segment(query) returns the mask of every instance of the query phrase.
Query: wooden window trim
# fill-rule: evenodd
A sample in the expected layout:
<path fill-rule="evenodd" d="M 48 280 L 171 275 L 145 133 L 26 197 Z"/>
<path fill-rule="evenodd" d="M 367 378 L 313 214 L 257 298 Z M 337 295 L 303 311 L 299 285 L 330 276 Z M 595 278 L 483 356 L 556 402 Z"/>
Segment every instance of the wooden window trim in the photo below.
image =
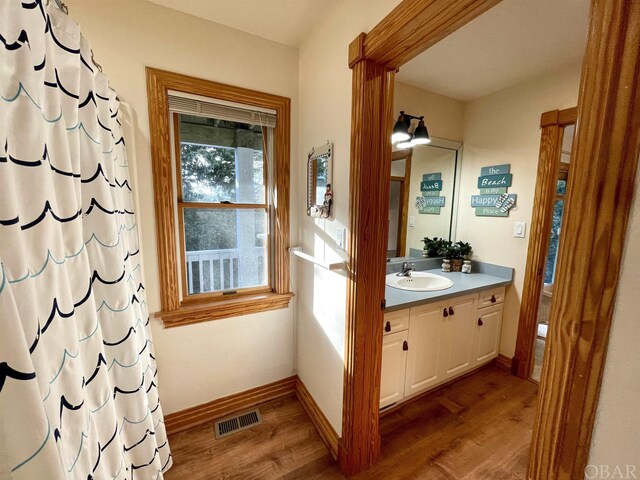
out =
<path fill-rule="evenodd" d="M 290 290 L 289 244 L 290 156 L 290 98 L 260 92 L 152 68 L 146 67 L 150 136 L 156 219 L 156 234 L 160 287 L 161 310 L 156 313 L 166 327 L 171 327 L 285 308 L 293 295 Z M 272 257 L 274 276 L 270 290 L 258 289 L 231 296 L 217 296 L 209 298 L 180 298 L 178 259 L 179 259 L 176 235 L 175 195 L 173 185 L 174 169 L 172 163 L 170 125 L 168 90 L 198 95 L 275 110 L 278 119 L 274 132 L 274 181 L 275 200 L 273 205 L 274 219 L 270 224 L 270 241 L 274 244 Z"/>

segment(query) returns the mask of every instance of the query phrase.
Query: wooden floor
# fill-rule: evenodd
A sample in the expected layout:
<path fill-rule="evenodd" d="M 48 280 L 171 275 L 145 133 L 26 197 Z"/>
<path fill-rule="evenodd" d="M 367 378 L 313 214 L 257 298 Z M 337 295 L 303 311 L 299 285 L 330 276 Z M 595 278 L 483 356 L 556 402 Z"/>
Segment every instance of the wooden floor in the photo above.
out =
<path fill-rule="evenodd" d="M 422 400 L 408 405 L 381 419 L 382 451 L 380 460 L 373 468 L 353 478 L 358 480 L 381 479 L 477 480 L 524 479 L 538 387 L 530 381 L 522 380 L 492 366 L 460 381 Z M 174 465 L 165 476 L 165 480 L 232 479 L 287 479 L 321 480 L 344 479 L 297 399 L 293 396 L 265 404 L 260 407 L 264 423 L 253 428 L 216 441 L 212 423 L 170 436 Z"/>

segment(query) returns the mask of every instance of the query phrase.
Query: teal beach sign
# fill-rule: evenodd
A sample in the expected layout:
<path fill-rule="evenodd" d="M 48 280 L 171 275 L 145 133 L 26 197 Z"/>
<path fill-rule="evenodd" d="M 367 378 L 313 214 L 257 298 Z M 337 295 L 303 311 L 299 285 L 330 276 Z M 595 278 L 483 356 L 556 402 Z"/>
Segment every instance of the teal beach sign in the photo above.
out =
<path fill-rule="evenodd" d="M 439 215 L 441 212 L 441 208 L 445 206 L 446 197 L 440 195 L 443 188 L 442 172 L 434 172 L 432 173 L 426 173 L 422 175 L 422 179 L 420 186 L 421 196 L 416 198 L 416 206 L 419 214 L 424 214 Z"/>
<path fill-rule="evenodd" d="M 497 165 L 482 167 L 478 179 L 477 185 L 480 195 L 471 195 L 471 205 L 475 210 L 475 215 L 481 217 L 509 217 L 509 211 L 516 205 L 517 198 L 517 194 L 508 194 L 508 188 L 512 186 L 513 176 L 510 171 L 510 164 Z"/>

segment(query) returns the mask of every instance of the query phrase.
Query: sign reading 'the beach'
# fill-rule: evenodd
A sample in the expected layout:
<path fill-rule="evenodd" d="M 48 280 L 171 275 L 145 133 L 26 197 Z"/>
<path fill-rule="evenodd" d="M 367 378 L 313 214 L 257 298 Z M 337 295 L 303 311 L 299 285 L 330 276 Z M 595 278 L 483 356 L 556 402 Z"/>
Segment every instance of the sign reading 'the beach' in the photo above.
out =
<path fill-rule="evenodd" d="M 517 195 L 513 194 L 508 194 L 508 188 L 511 187 L 513 178 L 511 173 L 509 164 L 482 167 L 478 179 L 477 185 L 480 195 L 472 195 L 471 200 L 471 205 L 475 210 L 475 215 L 482 217 L 508 217 L 510 209 L 516 204 L 517 199 Z"/>
<path fill-rule="evenodd" d="M 443 206 L 445 205 L 445 197 L 441 196 L 443 188 L 442 172 L 434 172 L 432 173 L 426 173 L 422 175 L 422 180 L 420 184 L 421 197 L 416 198 L 416 206 L 419 214 L 424 214 L 439 215 Z"/>

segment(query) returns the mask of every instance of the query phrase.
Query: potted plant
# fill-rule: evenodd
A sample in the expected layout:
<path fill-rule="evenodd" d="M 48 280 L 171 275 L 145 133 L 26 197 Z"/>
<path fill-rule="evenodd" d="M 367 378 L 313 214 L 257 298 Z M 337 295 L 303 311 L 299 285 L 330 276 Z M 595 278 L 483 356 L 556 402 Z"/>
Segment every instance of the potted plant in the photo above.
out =
<path fill-rule="evenodd" d="M 472 248 L 470 244 L 471 243 L 465 242 L 460 241 L 455 244 L 458 245 L 459 251 L 463 260 L 470 260 L 472 253 Z"/>
<path fill-rule="evenodd" d="M 472 249 L 471 245 L 469 243 L 460 241 L 453 243 L 449 241 L 445 241 L 438 253 L 450 261 L 451 267 L 451 271 L 456 272 L 460 272 L 462 269 L 463 260 L 469 259 L 471 255 Z"/>
<path fill-rule="evenodd" d="M 426 237 L 422 241 L 424 244 L 423 253 L 425 257 L 437 257 L 441 248 L 442 244 L 445 241 L 441 238 L 435 237 L 432 238 Z"/>

